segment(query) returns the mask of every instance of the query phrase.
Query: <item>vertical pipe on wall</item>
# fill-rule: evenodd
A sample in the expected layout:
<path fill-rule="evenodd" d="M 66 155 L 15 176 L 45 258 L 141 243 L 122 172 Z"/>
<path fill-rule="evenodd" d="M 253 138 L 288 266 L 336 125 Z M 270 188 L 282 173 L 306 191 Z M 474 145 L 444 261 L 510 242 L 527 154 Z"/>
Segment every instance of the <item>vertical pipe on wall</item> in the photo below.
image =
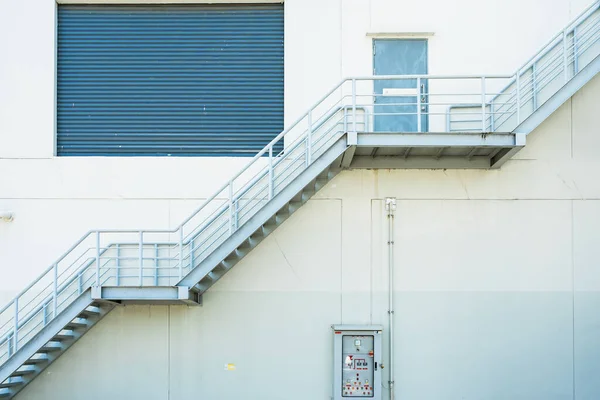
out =
<path fill-rule="evenodd" d="M 388 313 L 389 321 L 389 354 L 388 358 L 389 362 L 389 382 L 390 400 L 394 400 L 395 397 L 394 392 L 395 379 L 394 381 L 394 302 L 393 298 L 394 284 L 394 274 L 393 270 L 394 266 L 394 254 L 393 250 L 394 246 L 394 213 L 396 209 L 396 198 L 386 198 L 386 207 L 388 223 L 388 261 L 389 275 L 388 279 L 389 283 Z"/>

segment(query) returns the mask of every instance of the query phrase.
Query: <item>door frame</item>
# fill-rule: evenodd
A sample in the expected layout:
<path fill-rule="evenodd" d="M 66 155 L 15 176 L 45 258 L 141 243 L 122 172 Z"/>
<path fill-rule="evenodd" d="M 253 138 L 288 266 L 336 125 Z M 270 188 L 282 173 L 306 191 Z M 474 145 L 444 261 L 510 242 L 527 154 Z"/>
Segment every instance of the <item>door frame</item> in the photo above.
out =
<path fill-rule="evenodd" d="M 429 74 L 429 47 L 430 38 L 435 34 L 424 32 L 422 33 L 401 33 L 395 34 L 391 33 L 383 34 L 367 34 L 372 40 L 371 65 L 371 69 L 373 77 L 377 76 L 375 68 L 376 48 L 376 41 L 420 41 L 424 42 L 425 50 L 425 70 L 424 75 Z M 429 125 L 429 105 L 422 106 L 421 125 L 421 130 L 417 132 L 427 132 Z M 417 88 L 418 95 L 422 97 L 422 102 L 428 103 L 428 82 L 426 79 L 425 82 L 420 85 L 424 87 L 426 95 L 422 95 L 420 88 Z M 373 114 L 373 131 L 375 131 L 375 122 L 376 116 Z M 373 107 L 375 107 L 376 101 L 376 97 L 373 98 Z M 375 81 L 373 81 L 373 92 L 375 95 Z"/>

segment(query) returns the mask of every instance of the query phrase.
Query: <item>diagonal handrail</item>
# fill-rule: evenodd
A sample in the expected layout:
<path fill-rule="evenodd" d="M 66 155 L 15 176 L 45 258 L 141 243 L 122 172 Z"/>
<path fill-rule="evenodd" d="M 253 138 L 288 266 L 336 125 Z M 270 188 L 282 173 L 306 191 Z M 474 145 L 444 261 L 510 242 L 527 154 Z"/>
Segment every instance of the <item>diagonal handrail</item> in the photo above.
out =
<path fill-rule="evenodd" d="M 573 78 L 582 69 L 578 62 L 590 49 L 594 53 L 588 56 L 593 59 L 597 56 L 600 50 L 593 47 L 600 41 L 600 0 L 595 1 L 548 41 L 541 49 L 518 68 L 512 76 L 510 81 L 495 95 L 490 100 L 485 102 L 485 106 L 490 108 L 489 115 L 489 123 L 483 122 L 488 131 L 512 131 L 544 103 L 537 98 L 546 90 L 554 89 L 550 92 L 544 94 L 544 101 Z M 448 120 L 449 131 L 460 131 L 464 129 L 461 124 L 454 128 L 451 124 L 452 113 L 461 108 L 463 115 L 474 114 L 473 110 L 481 105 L 477 104 L 454 105 L 449 107 Z M 497 105 L 498 100 L 502 98 L 506 98 Z M 552 89 L 551 85 L 557 86 Z"/>

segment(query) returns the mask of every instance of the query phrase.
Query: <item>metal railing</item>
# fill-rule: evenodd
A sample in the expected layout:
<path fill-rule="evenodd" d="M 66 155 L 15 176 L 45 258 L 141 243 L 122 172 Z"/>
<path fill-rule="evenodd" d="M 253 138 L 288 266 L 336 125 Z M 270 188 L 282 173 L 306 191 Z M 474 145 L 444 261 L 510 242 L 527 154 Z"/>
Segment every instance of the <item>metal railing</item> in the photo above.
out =
<path fill-rule="evenodd" d="M 540 83 L 541 60 L 551 53 L 547 51 L 531 60 L 515 74 L 507 76 L 444 76 L 424 75 L 357 77 L 343 80 L 314 104 L 286 130 L 282 132 L 249 161 L 247 165 L 222 186 L 176 228 L 171 230 L 99 230 L 89 231 L 4 307 L 0 308 L 0 366 L 59 314 L 79 295 L 93 286 L 173 286 L 234 233 L 346 132 L 449 132 L 460 126 L 459 130 L 485 132 L 506 124 L 516 126 L 512 120 L 521 121 L 529 111 L 526 106 L 537 95 L 540 102 L 541 91 L 528 88 Z M 596 43 L 590 32 L 597 32 L 597 25 L 588 18 L 597 17 L 596 9 L 589 8 L 572 28 L 564 31 L 560 40 L 547 46 L 551 51 L 563 42 L 577 43 L 577 57 L 562 57 L 562 66 L 576 64 L 575 73 L 586 63 Z M 454 110 L 474 108 L 468 115 L 478 114 L 474 128 L 454 119 Z M 501 115 L 507 120 L 498 126 Z M 538 67 L 537 76 L 529 71 Z"/>
<path fill-rule="evenodd" d="M 509 83 L 495 96 L 485 104 L 486 113 L 482 116 L 480 109 L 484 107 L 481 103 L 475 102 L 470 105 L 451 105 L 448 114 L 448 131 L 453 132 L 479 131 L 482 125 L 488 132 L 511 132 L 531 115 L 571 79 L 600 54 L 600 1 L 596 1 L 552 39 L 535 55 L 520 67 L 512 76 Z"/>

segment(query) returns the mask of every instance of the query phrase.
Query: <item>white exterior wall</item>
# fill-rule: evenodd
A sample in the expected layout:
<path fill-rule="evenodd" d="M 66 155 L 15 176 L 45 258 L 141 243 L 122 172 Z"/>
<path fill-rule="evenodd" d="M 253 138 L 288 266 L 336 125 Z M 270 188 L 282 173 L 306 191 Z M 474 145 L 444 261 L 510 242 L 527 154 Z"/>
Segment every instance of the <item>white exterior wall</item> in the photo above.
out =
<path fill-rule="evenodd" d="M 331 323 L 382 323 L 387 331 L 387 272 L 384 197 L 397 197 L 396 239 L 397 393 L 401 399 L 479 398 L 544 399 L 599 399 L 600 338 L 600 278 L 598 234 L 600 223 L 600 174 L 597 101 L 600 85 L 598 76 L 530 136 L 527 147 L 498 171 L 347 171 L 338 176 L 205 295 L 203 308 L 131 306 L 116 309 L 18 396 L 22 399 L 231 399 L 328 399 L 331 392 Z M 38 0 L 3 4 L 0 17 L 0 209 L 15 212 L 15 221 L 0 224 L 0 302 L 5 303 L 85 232 L 92 228 L 172 228 L 248 160 L 219 158 L 54 158 L 54 2 Z M 540 0 L 500 1 L 287 0 L 286 7 L 286 123 L 290 123 L 316 99 L 346 75 L 371 75 L 372 62 L 370 33 L 434 32 L 429 45 L 430 73 L 510 73 L 585 7 L 588 0 L 549 2 Z M 224 372 L 223 363 L 236 363 L 236 371 Z"/>

